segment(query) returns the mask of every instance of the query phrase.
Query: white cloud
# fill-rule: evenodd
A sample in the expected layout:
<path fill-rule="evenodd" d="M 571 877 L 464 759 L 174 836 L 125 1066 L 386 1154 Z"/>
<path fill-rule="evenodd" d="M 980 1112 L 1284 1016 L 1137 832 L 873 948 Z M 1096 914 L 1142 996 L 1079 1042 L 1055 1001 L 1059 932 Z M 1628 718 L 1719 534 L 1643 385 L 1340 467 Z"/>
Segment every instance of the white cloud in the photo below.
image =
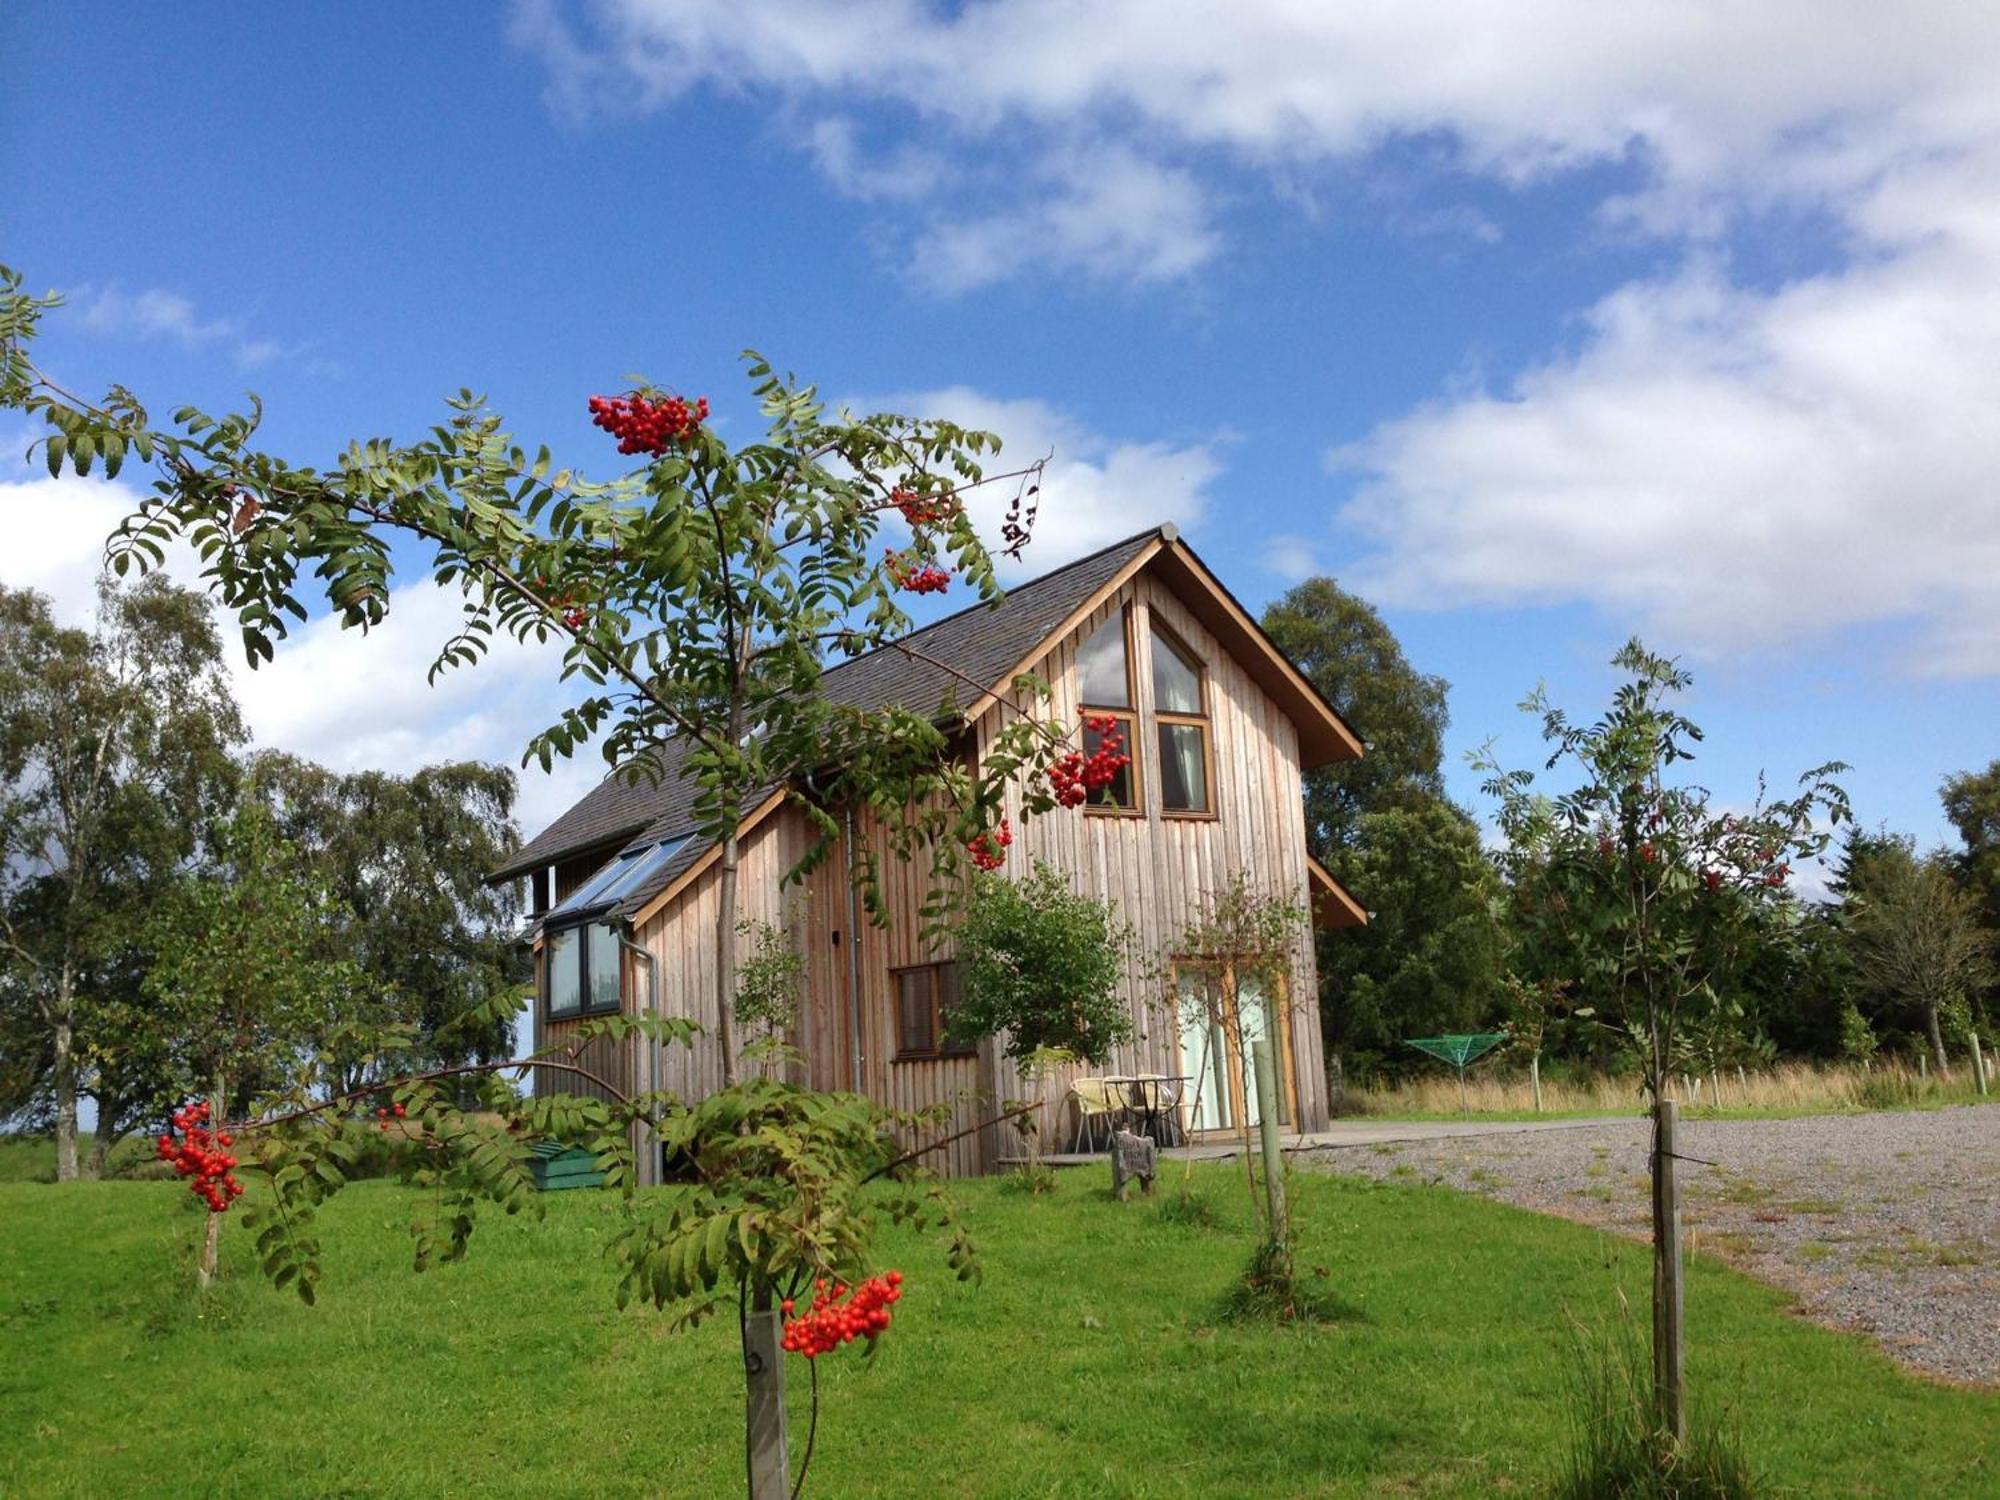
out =
<path fill-rule="evenodd" d="M 341 629 L 334 617 L 320 615 L 278 645 L 274 660 L 253 671 L 239 659 L 231 660 L 237 696 L 260 745 L 280 747 L 341 770 L 372 768 L 405 773 L 439 761 L 477 759 L 515 766 L 522 782 L 519 817 L 531 834 L 563 811 L 606 773 L 593 747 L 546 775 L 538 767 L 519 767 L 526 740 L 550 722 L 570 695 L 557 684 L 560 649 L 500 640 L 479 665 L 447 671 L 431 683 L 426 676 L 437 649 L 459 629 L 459 597 L 427 580 L 394 589 L 386 622 L 367 633 Z"/>
<path fill-rule="evenodd" d="M 916 416 L 946 418 L 966 427 L 994 432 L 1006 443 L 1002 454 L 983 465 L 989 474 L 1001 474 L 1053 454 L 1044 473 L 1033 539 L 1020 564 L 1005 567 L 1012 583 L 1034 576 L 1167 520 L 1196 531 L 1207 514 L 1209 485 L 1221 472 L 1216 439 L 1197 443 L 1114 442 L 1036 398 L 998 398 L 962 386 L 849 401 L 856 411 L 892 410 Z M 981 487 L 970 500 L 973 517 L 988 545 L 997 544 L 1000 522 L 1017 487 L 1010 481 Z"/>
<path fill-rule="evenodd" d="M 191 350 L 215 345 L 226 346 L 239 370 L 257 369 L 281 358 L 294 358 L 308 351 L 304 345 L 289 345 L 268 337 L 250 334 L 240 318 L 204 317 L 190 297 L 157 287 L 128 292 L 115 284 L 97 288 L 83 288 L 71 294 L 84 329 L 103 336 L 141 340 L 166 339 Z M 327 373 L 331 367 L 318 360 L 310 367 L 314 373 Z"/>
<path fill-rule="evenodd" d="M 944 161 L 934 153 L 905 145 L 874 162 L 867 160 L 854 120 L 837 116 L 815 121 L 807 135 L 817 166 L 843 195 L 860 200 L 909 200 L 923 197 L 937 186 L 946 170 Z"/>
<path fill-rule="evenodd" d="M 1264 544 L 1263 561 L 1266 569 L 1287 582 L 1294 583 L 1302 581 L 1322 571 L 1315 546 L 1308 540 L 1289 533 L 1269 537 Z"/>
<path fill-rule="evenodd" d="M 1854 217 L 1872 255 L 1768 293 L 1742 290 L 1711 263 L 1619 290 L 1592 310 L 1582 351 L 1531 370 L 1501 391 L 1453 398 L 1390 423 L 1333 456 L 1364 479 L 1342 520 L 1379 546 L 1355 580 L 1384 601 L 1417 606 L 1585 600 L 1662 636 L 1661 643 L 1714 652 L 1799 646 L 1856 625 L 1908 622 L 1920 631 L 1916 669 L 1962 675 L 2000 670 L 2000 304 L 2000 155 L 1905 172 L 1858 203 Z M 1899 252 L 1896 242 L 1921 222 L 1930 234 Z"/>
<path fill-rule="evenodd" d="M 1777 0 L 1755 5 L 1532 0 L 1516 5 L 1305 6 L 1250 0 L 1219 14 L 1200 0 L 997 0 L 950 8 L 916 0 L 858 0 L 833 17 L 805 0 L 603 0 L 580 29 L 532 7 L 553 79 L 583 78 L 615 108 L 655 106 L 703 89 L 799 111 L 894 123 L 951 167 L 911 216 L 915 275 L 933 289 L 962 291 L 1050 267 L 1127 285 L 1184 279 L 1225 249 L 1218 199 L 1250 182 L 1281 202 L 1317 205 L 1324 182 L 1347 182 L 1406 232 L 1492 241 L 1502 227 L 1472 207 L 1401 207 L 1413 175 L 1455 174 L 1515 188 L 1608 164 L 1616 184 L 1598 204 L 1602 229 L 1680 247 L 1680 269 L 1620 288 L 1587 312 L 1580 345 L 1490 390 L 1456 388 L 1338 452 L 1364 485 L 1342 519 L 1375 545 L 1369 585 L 1403 604 L 1586 602 L 1699 650 L 1792 647 L 1874 624 L 1913 627 L 1918 670 L 1982 674 L 2000 664 L 2000 422 L 2000 9 L 1957 1 Z M 1777 237 L 1801 226 L 1840 262 L 1774 288 L 1750 275 L 1732 237 L 1751 226 Z M 821 158 L 840 191 L 869 192 L 858 158 Z"/>
<path fill-rule="evenodd" d="M 1141 284 L 1176 281 L 1210 260 L 1221 246 L 1201 192 L 1188 172 L 1164 167 L 1120 146 L 1058 153 L 1042 160 L 1025 195 L 1000 213 L 934 214 L 911 254 L 909 270 L 921 285 L 952 294 L 1004 281 L 1034 266 L 1081 273 L 1103 280 L 1122 278 Z"/>
<path fill-rule="evenodd" d="M 548 723 L 564 697 L 556 681 L 559 651 L 502 641 L 481 665 L 444 674 L 433 688 L 425 683 L 429 662 L 457 625 L 456 600 L 428 581 L 395 589 L 387 622 L 367 635 L 341 630 L 332 618 L 318 617 L 278 644 L 275 660 L 252 672 L 242 657 L 232 622 L 219 618 L 234 689 L 257 748 L 279 748 L 343 770 L 370 768 L 405 773 L 446 759 L 481 759 L 516 767 L 528 738 Z M 0 481 L 0 525 L 10 544 L 0 559 L 0 582 L 49 594 L 59 620 L 81 624 L 92 615 L 105 538 L 142 497 L 125 483 L 65 477 Z M 520 821 L 530 835 L 551 820 L 605 774 L 594 748 L 546 775 L 537 767 L 521 769 Z M 166 572 L 179 583 L 194 585 L 200 573 L 189 548 L 170 548 Z"/>
<path fill-rule="evenodd" d="M 1393 139 L 1443 138 L 1462 167 L 1517 182 L 1592 164 L 1640 157 L 1651 167 L 1646 191 L 1620 208 L 1652 225 L 1701 223 L 1733 201 L 1846 191 L 1908 155 L 1991 128 L 2000 63 L 2000 29 L 1990 8 L 1947 0 L 1887 8 L 1864 0 L 1777 0 L 1754 6 L 1540 0 L 1499 9 L 1475 0 L 1419 7 L 1239 3 L 1223 18 L 1204 0 L 1105 0 L 1086 7 L 1031 0 L 943 8 L 918 0 L 858 0 L 833 15 L 806 0 L 604 0 L 589 27 L 573 29 L 546 0 L 518 6 L 514 37 L 547 61 L 554 91 L 576 109 L 593 97 L 612 109 L 665 104 L 697 88 L 854 108 L 866 100 L 914 115 L 931 134 L 1003 149 L 1010 162 L 1117 130 L 1159 162 L 1169 153 L 1215 151 L 1257 168 L 1358 157 Z"/>
<path fill-rule="evenodd" d="M 114 286 L 87 292 L 77 298 L 84 326 L 93 332 L 142 338 L 167 337 L 190 347 L 234 335 L 237 326 L 225 319 L 201 320 L 191 299 L 157 288 L 129 294 Z"/>

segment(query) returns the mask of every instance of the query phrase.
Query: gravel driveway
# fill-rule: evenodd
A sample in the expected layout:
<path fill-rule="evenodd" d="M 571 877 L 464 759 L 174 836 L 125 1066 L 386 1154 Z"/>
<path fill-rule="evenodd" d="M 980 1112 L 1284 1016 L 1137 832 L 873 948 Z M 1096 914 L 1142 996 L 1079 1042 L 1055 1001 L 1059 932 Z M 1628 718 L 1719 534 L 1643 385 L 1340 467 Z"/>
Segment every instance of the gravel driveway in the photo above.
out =
<path fill-rule="evenodd" d="M 1693 1247 L 1793 1291 L 1804 1314 L 1829 1326 L 1866 1331 L 1895 1359 L 1919 1371 L 1959 1381 L 2000 1384 L 2000 1107 L 1978 1106 L 1926 1111 L 1752 1121 L 1682 1120 L 1680 1152 L 1716 1165 L 1682 1162 L 1683 1218 Z M 1379 1178 L 1440 1183 L 1644 1239 L 1649 1232 L 1645 1121 L 1622 1121 L 1579 1128 L 1349 1146 L 1306 1152 L 1299 1163 Z"/>

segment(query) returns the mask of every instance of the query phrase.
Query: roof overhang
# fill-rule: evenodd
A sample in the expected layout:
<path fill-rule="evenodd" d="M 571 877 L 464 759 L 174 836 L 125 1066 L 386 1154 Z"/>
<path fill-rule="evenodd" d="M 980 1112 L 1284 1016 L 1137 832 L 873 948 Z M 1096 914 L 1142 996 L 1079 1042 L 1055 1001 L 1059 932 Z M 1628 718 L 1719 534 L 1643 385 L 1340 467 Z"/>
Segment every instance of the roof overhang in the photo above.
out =
<path fill-rule="evenodd" d="M 1329 763 L 1359 759 L 1364 753 L 1363 743 L 1305 675 L 1291 662 L 1227 589 L 1179 539 L 1174 527 L 1163 527 L 1163 546 L 1151 561 L 1156 573 L 1294 722 L 1299 738 L 1301 769 L 1310 770 Z"/>
<path fill-rule="evenodd" d="M 587 845 L 551 856 L 545 855 L 523 861 L 518 855 L 486 876 L 485 883 L 494 885 L 529 874 L 546 867 L 598 854 L 608 858 L 622 849 L 647 828 L 648 823 L 643 820 Z"/>
<path fill-rule="evenodd" d="M 1315 927 L 1324 930 L 1338 930 L 1367 925 L 1368 913 L 1339 881 L 1316 860 L 1308 859 L 1311 908 Z"/>

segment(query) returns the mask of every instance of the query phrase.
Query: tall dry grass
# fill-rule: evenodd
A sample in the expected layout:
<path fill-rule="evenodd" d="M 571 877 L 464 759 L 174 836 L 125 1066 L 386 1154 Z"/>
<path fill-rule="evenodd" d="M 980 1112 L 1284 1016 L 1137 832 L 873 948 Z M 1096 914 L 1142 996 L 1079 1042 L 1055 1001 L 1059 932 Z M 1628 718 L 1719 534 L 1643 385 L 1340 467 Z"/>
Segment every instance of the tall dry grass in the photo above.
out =
<path fill-rule="evenodd" d="M 1945 1079 L 1911 1061 L 1893 1059 L 1861 1064 L 1823 1065 L 1795 1061 L 1760 1070 L 1723 1069 L 1709 1076 L 1681 1075 L 1673 1095 L 1689 1110 L 1807 1113 L 1863 1109 L 1920 1108 L 1976 1098 L 1970 1056 L 1954 1058 L 1952 1074 Z M 1475 1068 L 1467 1073 L 1463 1110 L 1456 1075 L 1445 1071 L 1388 1086 L 1348 1091 L 1344 1114 L 1390 1116 L 1521 1115 L 1537 1112 L 1532 1080 L 1525 1068 Z M 1541 1108 L 1544 1113 L 1640 1113 L 1646 1104 L 1636 1075 L 1595 1075 L 1587 1078 L 1543 1079 Z M 1988 1056 L 1989 1087 L 1995 1060 Z"/>

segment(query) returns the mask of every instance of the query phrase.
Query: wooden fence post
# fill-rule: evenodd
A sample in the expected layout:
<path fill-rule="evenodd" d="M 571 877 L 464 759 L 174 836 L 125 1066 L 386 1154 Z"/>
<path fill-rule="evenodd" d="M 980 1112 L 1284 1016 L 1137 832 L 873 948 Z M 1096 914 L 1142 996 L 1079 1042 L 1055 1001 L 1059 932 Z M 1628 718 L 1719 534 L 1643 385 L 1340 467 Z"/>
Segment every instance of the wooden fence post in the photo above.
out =
<path fill-rule="evenodd" d="M 1539 1074 L 1539 1052 L 1531 1056 L 1530 1069 L 1535 1111 L 1539 1114 L 1543 1111 L 1543 1096 L 1541 1082 Z"/>
<path fill-rule="evenodd" d="M 789 1500 L 790 1482 L 784 1392 L 784 1372 L 779 1310 L 774 1306 L 769 1285 L 756 1286 L 741 1329 L 746 1386 L 746 1457 L 749 1500 Z"/>
<path fill-rule="evenodd" d="M 1251 1046 L 1254 1082 L 1259 1108 L 1259 1123 L 1272 1242 L 1281 1245 L 1289 1243 L 1278 1113 L 1278 1082 L 1271 1041 L 1259 1038 Z"/>
<path fill-rule="evenodd" d="M 1978 1095 L 1985 1096 L 1989 1090 L 1983 1053 L 1977 1032 L 1971 1032 L 1970 1037 L 1973 1071 L 1976 1090 Z"/>
<path fill-rule="evenodd" d="M 1685 1441 L 1686 1427 L 1683 1275 L 1676 1149 L 1677 1101 L 1661 1098 L 1655 1104 L 1652 1172 L 1654 1251 L 1653 1363 L 1655 1416 L 1661 1432 L 1677 1445 Z"/>

